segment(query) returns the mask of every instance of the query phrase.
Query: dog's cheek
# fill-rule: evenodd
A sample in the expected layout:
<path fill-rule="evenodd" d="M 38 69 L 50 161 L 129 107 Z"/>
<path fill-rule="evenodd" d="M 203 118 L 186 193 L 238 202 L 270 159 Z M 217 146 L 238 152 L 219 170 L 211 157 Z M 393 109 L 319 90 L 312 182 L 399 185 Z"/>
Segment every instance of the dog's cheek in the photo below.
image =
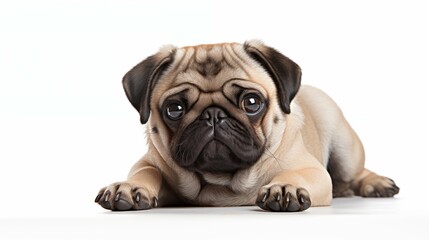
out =
<path fill-rule="evenodd" d="M 260 128 L 261 136 L 259 136 L 264 138 L 266 143 L 266 149 L 269 149 L 274 146 L 279 144 L 281 140 L 286 127 L 285 118 L 282 113 L 279 109 L 277 110 L 272 108 L 267 110 L 265 115 L 262 119 L 260 124 Z"/>

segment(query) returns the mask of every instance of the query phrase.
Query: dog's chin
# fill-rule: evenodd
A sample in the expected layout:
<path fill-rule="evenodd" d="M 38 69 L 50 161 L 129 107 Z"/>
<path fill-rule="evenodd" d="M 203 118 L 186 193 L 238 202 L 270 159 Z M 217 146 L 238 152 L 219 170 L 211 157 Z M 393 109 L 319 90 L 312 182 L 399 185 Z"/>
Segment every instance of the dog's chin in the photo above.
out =
<path fill-rule="evenodd" d="M 194 166 L 196 171 L 218 173 L 227 173 L 234 172 L 238 170 L 247 167 L 241 161 L 237 161 L 237 157 L 230 148 L 221 142 L 216 140 L 212 140 L 205 146 L 199 155 L 196 161 Z"/>

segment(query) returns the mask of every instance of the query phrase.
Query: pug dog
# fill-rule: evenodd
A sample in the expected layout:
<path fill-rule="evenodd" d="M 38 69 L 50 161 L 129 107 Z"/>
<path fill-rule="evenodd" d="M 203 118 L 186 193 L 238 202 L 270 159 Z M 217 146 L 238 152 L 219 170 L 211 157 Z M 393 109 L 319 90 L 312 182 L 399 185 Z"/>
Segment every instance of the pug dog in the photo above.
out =
<path fill-rule="evenodd" d="M 392 197 L 400 191 L 393 180 L 364 168 L 364 148 L 358 136 L 346 120 L 338 106 L 327 94 L 312 86 L 301 86 L 301 69 L 296 63 L 273 48 L 258 41 L 248 41 L 243 44 L 230 43 L 190 46 L 179 48 L 168 46 L 161 48 L 159 52 L 147 58 L 130 70 L 123 78 L 123 85 L 127 98 L 140 115 L 140 122 L 146 126 L 148 152 L 132 168 L 126 181 L 114 183 L 100 190 L 95 200 L 102 208 L 118 211 L 151 209 L 156 207 L 184 205 L 205 206 L 231 206 L 256 205 L 265 210 L 279 212 L 293 212 L 306 210 L 311 206 L 329 206 L 333 197 L 342 197 L 355 195 L 365 197 Z"/>

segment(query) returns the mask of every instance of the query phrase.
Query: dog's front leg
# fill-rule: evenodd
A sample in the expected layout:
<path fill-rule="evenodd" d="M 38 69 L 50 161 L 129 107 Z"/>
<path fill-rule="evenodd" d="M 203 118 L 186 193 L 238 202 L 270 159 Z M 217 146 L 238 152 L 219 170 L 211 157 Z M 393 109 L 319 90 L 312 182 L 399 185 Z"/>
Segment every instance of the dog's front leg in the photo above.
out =
<path fill-rule="evenodd" d="M 282 171 L 275 176 L 270 183 L 262 187 L 257 197 L 256 204 L 264 210 L 274 211 L 293 212 L 306 210 L 311 206 L 317 206 L 330 205 L 332 197 L 332 184 L 328 172 L 321 166 L 319 167 L 312 167 L 300 169 Z"/>
<path fill-rule="evenodd" d="M 159 198 L 161 187 L 163 183 L 161 173 L 157 168 L 149 164 L 146 160 L 146 155 L 138 162 L 132 168 L 126 181 L 114 183 L 100 190 L 95 200 L 99 204 L 104 208 L 116 211 L 135 210 L 140 210 L 153 208 L 159 206 Z"/>

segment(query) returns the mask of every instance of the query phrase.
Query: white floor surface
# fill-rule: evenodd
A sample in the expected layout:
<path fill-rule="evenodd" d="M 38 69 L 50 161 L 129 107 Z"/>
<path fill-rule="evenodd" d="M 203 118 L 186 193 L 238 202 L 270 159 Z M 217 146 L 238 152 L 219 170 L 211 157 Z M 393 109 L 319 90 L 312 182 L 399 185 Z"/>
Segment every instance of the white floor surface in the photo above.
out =
<path fill-rule="evenodd" d="M 28 216 L 0 219 L 0 239 L 152 239 L 298 239 L 320 238 L 325 239 L 387 239 L 395 237 L 395 239 L 429 239 L 428 225 L 429 213 L 426 209 L 420 209 L 416 206 L 423 203 L 424 199 L 416 200 L 396 198 L 392 199 L 364 199 L 356 197 L 352 198 L 334 199 L 332 206 L 312 208 L 304 212 L 296 213 L 275 213 L 261 211 L 258 207 L 200 208 L 162 208 L 145 211 L 125 212 L 109 212 L 95 206 L 93 211 L 82 213 L 76 212 L 42 217 Z"/>

